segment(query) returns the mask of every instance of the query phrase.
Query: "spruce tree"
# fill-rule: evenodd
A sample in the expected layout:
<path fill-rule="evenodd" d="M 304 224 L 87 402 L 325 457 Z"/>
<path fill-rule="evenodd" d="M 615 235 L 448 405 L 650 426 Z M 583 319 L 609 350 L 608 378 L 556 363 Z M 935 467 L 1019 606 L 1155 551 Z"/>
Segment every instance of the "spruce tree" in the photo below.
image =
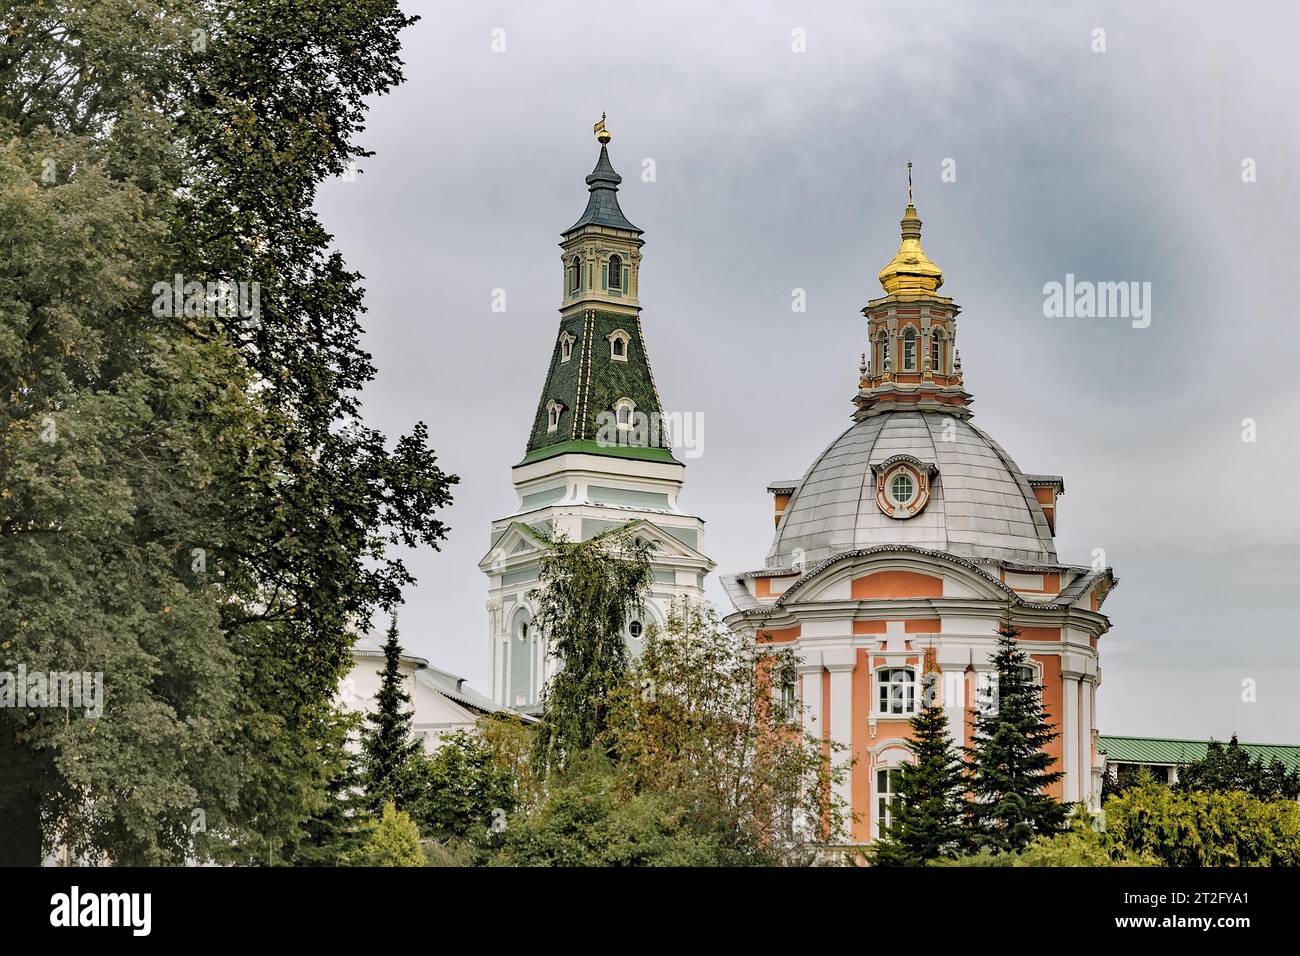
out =
<path fill-rule="evenodd" d="M 384 648 L 385 661 L 380 687 L 376 695 L 377 710 L 370 715 L 362 735 L 362 778 L 366 805 L 376 814 L 388 803 L 394 803 L 398 810 L 406 810 L 416 797 L 413 764 L 420 750 L 420 744 L 413 739 L 411 728 L 410 696 L 404 689 L 400 672 L 401 647 L 398 640 L 397 620 L 395 616 L 390 623 Z"/>
<path fill-rule="evenodd" d="M 965 833 L 963 826 L 965 785 L 963 763 L 948 731 L 947 718 L 943 707 L 940 677 L 931 652 L 927 652 L 921 709 L 910 719 L 911 737 L 909 746 L 915 761 L 899 768 L 891 811 L 891 821 L 883 836 L 872 845 L 870 859 L 877 866 L 920 866 L 936 858 L 953 856 L 964 845 Z"/>
<path fill-rule="evenodd" d="M 974 713 L 973 746 L 966 749 L 968 788 L 972 798 L 968 805 L 969 829 L 977 846 L 1000 852 L 1021 850 L 1037 837 L 1061 831 L 1068 809 L 1044 790 L 1064 777 L 1061 771 L 1051 769 L 1055 759 L 1043 748 L 1059 736 L 1042 702 L 1040 689 L 1027 678 L 1028 658 L 1017 642 L 1019 632 L 1006 618 L 999 627 L 997 649 L 993 657 L 996 681 L 992 688 L 982 689 Z"/>

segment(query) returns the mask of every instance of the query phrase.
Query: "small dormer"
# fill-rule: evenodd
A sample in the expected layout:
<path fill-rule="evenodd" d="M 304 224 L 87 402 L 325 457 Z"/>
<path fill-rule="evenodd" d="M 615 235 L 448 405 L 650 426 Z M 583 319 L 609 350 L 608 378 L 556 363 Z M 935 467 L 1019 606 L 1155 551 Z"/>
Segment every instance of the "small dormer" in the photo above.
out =
<path fill-rule="evenodd" d="M 1064 493 L 1064 485 L 1062 476 L 1038 475 L 1025 475 L 1029 484 L 1042 508 L 1050 530 L 1054 537 L 1056 532 L 1056 512 L 1057 498 Z"/>
<path fill-rule="evenodd" d="M 774 503 L 774 524 L 779 527 L 786 508 L 798 484 L 798 480 L 789 480 L 787 481 L 775 481 L 768 485 L 767 489 L 768 493 L 773 495 Z"/>
<path fill-rule="evenodd" d="M 556 400 L 551 400 L 546 404 L 547 424 L 547 432 L 557 432 L 564 407 L 563 403 Z"/>
<path fill-rule="evenodd" d="M 621 362 L 628 362 L 631 339 L 630 333 L 620 328 L 608 334 L 607 338 L 610 344 L 610 357 L 612 361 Z"/>

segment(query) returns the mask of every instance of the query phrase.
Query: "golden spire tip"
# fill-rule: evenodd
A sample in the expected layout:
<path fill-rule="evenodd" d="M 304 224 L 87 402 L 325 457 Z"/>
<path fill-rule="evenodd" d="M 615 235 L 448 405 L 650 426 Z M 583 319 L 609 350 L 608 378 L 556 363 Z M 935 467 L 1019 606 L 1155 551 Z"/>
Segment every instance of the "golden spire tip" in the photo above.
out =
<path fill-rule="evenodd" d="M 601 119 L 592 127 L 598 141 L 603 146 L 613 138 L 605 126 L 606 118 L 606 114 L 602 111 Z"/>

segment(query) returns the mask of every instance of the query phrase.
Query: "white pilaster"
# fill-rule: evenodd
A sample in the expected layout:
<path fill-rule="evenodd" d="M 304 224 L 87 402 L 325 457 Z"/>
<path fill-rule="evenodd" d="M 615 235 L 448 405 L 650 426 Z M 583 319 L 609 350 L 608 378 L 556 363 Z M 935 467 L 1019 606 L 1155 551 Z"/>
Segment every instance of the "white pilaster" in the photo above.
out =
<path fill-rule="evenodd" d="M 1093 715 L 1093 682 L 1085 678 L 1080 683 L 1080 714 L 1078 735 L 1079 743 L 1079 771 L 1081 799 L 1091 807 L 1100 795 L 1092 793 L 1092 731 L 1094 722 Z"/>
<path fill-rule="evenodd" d="M 1079 680 L 1077 674 L 1063 673 L 1062 680 L 1063 713 L 1060 731 L 1063 744 L 1063 767 L 1065 774 L 1063 782 L 1063 798 L 1066 803 L 1074 803 L 1082 798 L 1079 765 L 1080 754 L 1079 749 Z"/>
<path fill-rule="evenodd" d="M 832 755 L 835 765 L 847 767 L 852 758 L 852 676 L 855 665 L 856 651 L 850 647 L 823 651 L 823 662 L 830 675 L 830 696 L 828 710 L 830 721 L 828 734 L 839 752 Z M 844 813 L 842 824 L 846 832 L 850 830 L 852 806 L 852 775 L 846 770 L 834 788 L 838 798 L 843 801 Z"/>

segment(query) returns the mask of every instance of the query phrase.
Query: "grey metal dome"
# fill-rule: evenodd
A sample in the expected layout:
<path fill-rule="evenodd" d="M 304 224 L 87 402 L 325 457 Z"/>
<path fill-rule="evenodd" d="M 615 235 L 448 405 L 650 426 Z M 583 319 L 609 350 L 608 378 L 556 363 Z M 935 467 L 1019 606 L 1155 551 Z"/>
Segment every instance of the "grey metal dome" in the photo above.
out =
<path fill-rule="evenodd" d="M 1025 475 L 995 441 L 967 420 L 937 412 L 908 411 L 879 414 L 854 423 L 814 461 L 788 503 L 767 559 L 768 568 L 790 568 L 800 556 L 807 567 L 845 551 L 890 544 L 903 544 L 942 551 L 966 557 L 1052 565 L 1057 561 L 1052 535 L 1041 507 Z M 887 516 L 877 507 L 874 466 L 903 453 L 935 466 L 928 504 L 918 515 L 902 520 Z"/>

